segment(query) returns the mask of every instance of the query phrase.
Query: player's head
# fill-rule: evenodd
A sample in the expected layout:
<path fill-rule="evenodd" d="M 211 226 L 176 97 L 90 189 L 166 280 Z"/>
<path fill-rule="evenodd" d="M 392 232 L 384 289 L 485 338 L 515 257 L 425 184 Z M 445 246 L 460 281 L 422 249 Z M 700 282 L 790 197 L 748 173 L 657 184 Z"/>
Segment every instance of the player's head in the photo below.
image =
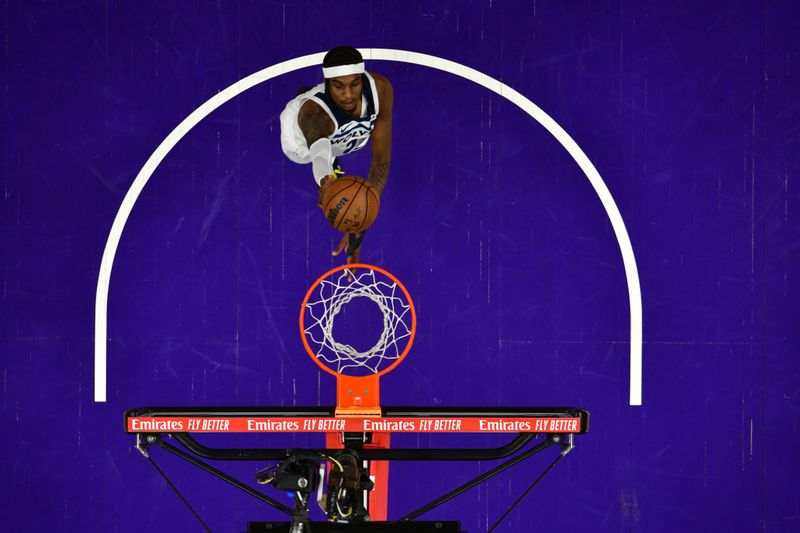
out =
<path fill-rule="evenodd" d="M 325 78 L 326 90 L 336 105 L 346 112 L 354 112 L 362 96 L 362 80 L 361 75 L 364 71 L 364 59 L 358 50 L 349 46 L 340 46 L 330 50 L 323 59 L 323 74 Z"/>

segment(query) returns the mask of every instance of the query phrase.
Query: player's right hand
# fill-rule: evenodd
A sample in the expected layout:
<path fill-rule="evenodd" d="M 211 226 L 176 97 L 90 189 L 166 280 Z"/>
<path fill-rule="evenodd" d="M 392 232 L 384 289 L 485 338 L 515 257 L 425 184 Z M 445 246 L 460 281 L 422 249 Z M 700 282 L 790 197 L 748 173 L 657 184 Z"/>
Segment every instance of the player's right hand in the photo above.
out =
<path fill-rule="evenodd" d="M 335 179 L 335 178 L 329 175 L 322 178 L 320 182 L 320 186 L 318 190 L 318 201 L 317 205 L 321 210 L 323 207 L 323 199 L 325 198 L 328 189 Z"/>

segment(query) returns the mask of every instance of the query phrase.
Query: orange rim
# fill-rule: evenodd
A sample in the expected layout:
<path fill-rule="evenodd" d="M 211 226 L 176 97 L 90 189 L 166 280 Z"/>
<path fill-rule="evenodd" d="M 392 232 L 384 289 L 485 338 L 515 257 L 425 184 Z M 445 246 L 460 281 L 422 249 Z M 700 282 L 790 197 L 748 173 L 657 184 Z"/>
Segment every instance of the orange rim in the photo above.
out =
<path fill-rule="evenodd" d="M 407 289 L 393 274 L 382 268 L 364 263 L 352 263 L 338 266 L 328 271 L 317 279 L 308 290 L 301 304 L 299 320 L 299 330 L 303 344 L 307 353 L 317 366 L 332 375 L 350 378 L 357 378 L 365 376 L 352 376 L 338 372 L 330 368 L 320 361 L 309 344 L 305 334 L 305 314 L 306 306 L 312 294 L 323 280 L 342 270 L 351 269 L 367 269 L 376 271 L 388 277 L 400 288 L 406 299 L 410 309 L 411 317 L 410 335 L 404 349 L 396 361 L 387 367 L 372 375 L 381 376 L 389 372 L 402 362 L 408 353 L 414 341 L 416 330 L 416 313 L 413 301 Z"/>

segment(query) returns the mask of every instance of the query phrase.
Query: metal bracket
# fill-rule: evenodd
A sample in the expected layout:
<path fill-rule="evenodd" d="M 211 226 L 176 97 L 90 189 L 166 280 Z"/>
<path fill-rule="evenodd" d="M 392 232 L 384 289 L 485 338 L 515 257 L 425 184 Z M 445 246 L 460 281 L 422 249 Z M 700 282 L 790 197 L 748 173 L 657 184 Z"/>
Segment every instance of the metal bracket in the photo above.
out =
<path fill-rule="evenodd" d="M 150 434 L 136 433 L 136 443 L 135 447 L 144 457 L 149 459 L 150 457 L 148 452 L 149 448 L 152 444 L 157 444 L 159 440 L 159 436 L 154 434 Z"/>

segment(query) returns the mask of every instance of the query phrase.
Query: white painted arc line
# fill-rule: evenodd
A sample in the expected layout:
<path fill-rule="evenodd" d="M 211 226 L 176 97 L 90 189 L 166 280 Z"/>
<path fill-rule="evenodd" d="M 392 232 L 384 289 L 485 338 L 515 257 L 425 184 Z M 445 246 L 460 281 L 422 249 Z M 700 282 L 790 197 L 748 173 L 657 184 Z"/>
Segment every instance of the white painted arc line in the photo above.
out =
<path fill-rule="evenodd" d="M 436 56 L 392 49 L 360 49 L 366 59 L 406 62 L 440 70 L 468 79 L 508 99 L 545 127 L 566 149 L 584 172 L 600 198 L 614 229 L 622 255 L 628 285 L 631 325 L 630 372 L 630 405 L 642 405 L 642 308 L 638 272 L 630 240 L 620 213 L 606 185 L 588 158 L 571 137 L 548 115 L 524 96 L 502 83 L 476 70 Z M 235 83 L 208 100 L 179 124 L 159 146 L 139 173 L 125 197 L 114 221 L 103 255 L 99 275 L 95 307 L 95 402 L 106 402 L 106 378 L 107 306 L 111 269 L 120 237 L 135 202 L 160 162 L 188 131 L 219 106 L 257 84 L 292 71 L 320 64 L 325 53 L 318 53 L 300 57 L 277 64 L 255 73 Z"/>
<path fill-rule="evenodd" d="M 107 307 L 111 273 L 115 256 L 124 227 L 136 202 L 144 187 L 160 163 L 178 142 L 199 122 L 220 106 L 244 91 L 262 82 L 295 70 L 319 64 L 325 53 L 318 53 L 300 57 L 269 67 L 240 80 L 212 97 L 193 112 L 172 131 L 156 149 L 139 172 L 126 194 L 116 215 L 105 246 L 99 271 L 95 305 L 94 366 L 95 375 L 94 386 L 94 402 L 103 402 L 107 401 Z"/>
<path fill-rule="evenodd" d="M 628 233 L 620 212 L 609 190 L 596 169 L 584 152 L 565 130 L 545 112 L 522 94 L 501 82 L 473 69 L 448 60 L 420 53 L 387 49 L 361 50 L 365 57 L 374 60 L 388 60 L 423 65 L 466 78 L 504 97 L 519 107 L 547 129 L 570 154 L 590 181 L 609 217 L 622 255 L 629 295 L 630 323 L 630 382 L 629 401 L 630 405 L 637 406 L 642 404 L 642 334 L 643 316 L 641 298 L 641 290 L 635 257 Z"/>

